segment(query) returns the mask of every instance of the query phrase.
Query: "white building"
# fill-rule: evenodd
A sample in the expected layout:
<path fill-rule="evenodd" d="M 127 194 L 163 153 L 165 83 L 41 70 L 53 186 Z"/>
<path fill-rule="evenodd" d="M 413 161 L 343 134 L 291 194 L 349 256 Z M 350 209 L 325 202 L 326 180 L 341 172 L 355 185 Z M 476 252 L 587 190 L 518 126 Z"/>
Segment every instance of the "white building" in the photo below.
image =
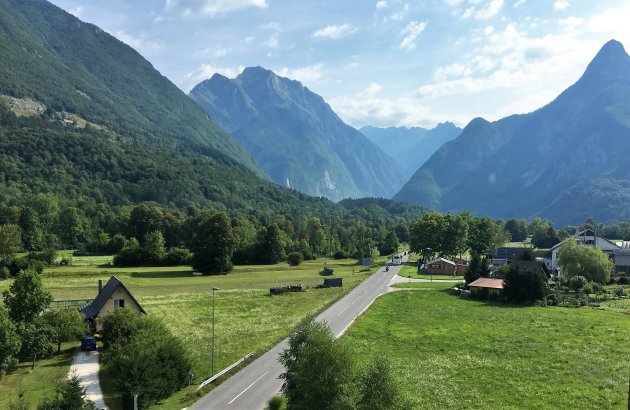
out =
<path fill-rule="evenodd" d="M 630 241 L 623 241 L 613 242 L 607 239 L 596 235 L 591 229 L 587 229 L 576 234 L 571 237 L 579 243 L 586 246 L 597 247 L 607 254 L 614 263 L 615 269 L 618 272 L 630 273 Z M 562 241 L 551 248 L 552 257 L 551 262 L 552 273 L 558 272 L 559 268 L 558 263 L 558 252 L 562 244 Z"/>

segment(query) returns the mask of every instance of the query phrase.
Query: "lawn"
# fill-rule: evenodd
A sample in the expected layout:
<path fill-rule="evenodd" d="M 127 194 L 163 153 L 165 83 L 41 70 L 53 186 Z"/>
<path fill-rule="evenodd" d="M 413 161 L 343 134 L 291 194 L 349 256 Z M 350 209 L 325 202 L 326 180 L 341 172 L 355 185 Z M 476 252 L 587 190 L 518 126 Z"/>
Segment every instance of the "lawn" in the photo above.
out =
<path fill-rule="evenodd" d="M 107 265 L 112 257 L 82 257 L 73 259 L 73 266 L 58 266 L 47 268 L 43 275 L 44 284 L 57 300 L 91 298 L 95 297 L 99 277 L 105 283 L 113 273 L 125 284 L 149 314 L 160 317 L 188 347 L 193 359 L 194 385 L 175 394 L 158 408 L 170 409 L 186 407 L 197 398 L 192 393 L 200 382 L 211 375 L 211 337 L 212 287 L 221 288 L 215 295 L 216 336 L 215 359 L 215 370 L 221 370 L 250 352 L 263 353 L 284 337 L 306 316 L 319 311 L 349 291 L 373 271 L 356 265 L 356 260 L 321 259 L 314 261 L 306 261 L 296 268 L 284 263 L 273 265 L 237 266 L 230 275 L 210 276 L 193 276 L 190 266 L 120 268 Z M 344 288 L 314 289 L 316 285 L 322 284 L 324 277 L 319 274 L 325 264 L 335 269 L 334 277 L 344 277 Z M 269 297 L 269 287 L 298 284 L 310 287 L 309 291 Z M 108 405 L 114 410 L 120 408 L 119 401 L 106 376 L 104 388 Z M 9 287 L 11 281 L 0 281 L 0 292 Z M 376 262 L 385 262 L 383 257 Z"/>
<path fill-rule="evenodd" d="M 63 343 L 61 353 L 50 358 L 39 360 L 36 363 L 35 369 L 31 370 L 32 361 L 20 363 L 16 369 L 2 377 L 0 385 L 0 409 L 5 409 L 9 408 L 9 403 L 13 400 L 17 400 L 18 395 L 21 391 L 29 404 L 29 408 L 35 408 L 40 401 L 44 394 L 53 392 L 54 386 L 54 381 L 67 375 L 72 363 L 72 359 L 75 349 L 79 346 L 79 342 Z"/>
<path fill-rule="evenodd" d="M 415 408 L 453 409 L 468 408 L 535 408 L 560 409 L 627 408 L 628 370 L 630 366 L 630 315 L 619 312 L 595 308 L 519 307 L 463 299 L 451 296 L 436 284 L 399 284 L 399 286 L 419 288 L 423 291 L 401 291 L 390 293 L 378 299 L 366 313 L 357 320 L 344 337 L 352 346 L 358 359 L 365 362 L 385 351 L 394 363 L 405 391 Z"/>
<path fill-rule="evenodd" d="M 417 264 L 413 262 L 407 262 L 401 269 L 398 275 L 404 277 L 410 277 L 414 279 L 419 279 L 442 280 L 464 280 L 464 276 L 440 275 L 432 275 L 418 274 Z"/>

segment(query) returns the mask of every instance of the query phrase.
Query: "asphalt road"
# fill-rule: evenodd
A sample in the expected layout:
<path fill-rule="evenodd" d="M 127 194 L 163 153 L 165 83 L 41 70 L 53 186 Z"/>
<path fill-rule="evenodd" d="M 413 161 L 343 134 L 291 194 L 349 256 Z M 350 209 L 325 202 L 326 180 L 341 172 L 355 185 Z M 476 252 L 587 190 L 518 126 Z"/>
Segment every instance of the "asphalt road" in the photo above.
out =
<path fill-rule="evenodd" d="M 189 407 L 194 410 L 207 409 L 234 410 L 260 410 L 266 406 L 269 398 L 280 391 L 283 382 L 279 377 L 284 370 L 282 365 L 277 360 L 279 353 L 287 347 L 287 339 L 285 339 Z M 389 271 L 381 268 L 349 293 L 318 316 L 315 320 L 322 321 L 327 321 L 332 333 L 338 338 L 351 324 L 379 295 L 387 292 L 389 283 L 399 270 L 401 266 L 391 266 Z"/>

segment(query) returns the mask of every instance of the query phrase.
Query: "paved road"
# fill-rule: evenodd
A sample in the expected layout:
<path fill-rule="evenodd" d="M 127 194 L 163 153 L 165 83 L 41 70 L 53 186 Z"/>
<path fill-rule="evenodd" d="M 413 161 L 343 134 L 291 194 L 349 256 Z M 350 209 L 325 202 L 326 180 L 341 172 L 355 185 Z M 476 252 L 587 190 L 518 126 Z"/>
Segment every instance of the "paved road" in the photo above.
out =
<path fill-rule="evenodd" d="M 94 351 L 83 352 L 78 350 L 73 359 L 73 363 L 70 372 L 75 372 L 81 381 L 81 386 L 86 389 L 86 399 L 93 401 L 97 409 L 107 409 L 103 399 L 103 395 L 98 378 L 99 368 L 98 353 Z"/>
<path fill-rule="evenodd" d="M 288 339 L 284 340 L 264 354 L 189 407 L 192 410 L 211 409 L 230 410 L 234 409 L 243 410 L 259 410 L 265 407 L 269 398 L 280 391 L 283 382 L 279 377 L 284 369 L 277 359 L 280 352 L 286 348 Z M 341 299 L 319 315 L 316 320 L 320 321 L 325 320 L 336 337 L 340 336 L 350 325 L 379 295 L 387 292 L 389 283 L 399 270 L 401 266 L 392 266 L 387 273 L 384 267 L 380 269 Z"/>

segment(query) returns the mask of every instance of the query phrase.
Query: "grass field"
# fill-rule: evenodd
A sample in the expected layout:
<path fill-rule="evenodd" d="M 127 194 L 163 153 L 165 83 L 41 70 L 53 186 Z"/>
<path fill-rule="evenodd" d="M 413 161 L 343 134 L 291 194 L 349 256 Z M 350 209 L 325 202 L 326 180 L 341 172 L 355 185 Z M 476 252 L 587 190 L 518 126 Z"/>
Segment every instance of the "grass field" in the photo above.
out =
<path fill-rule="evenodd" d="M 367 362 L 376 354 L 386 352 L 394 362 L 406 393 L 416 408 L 444 409 L 479 408 L 596 409 L 627 408 L 628 372 L 630 365 L 630 315 L 608 309 L 544 307 L 518 307 L 457 298 L 446 293 L 447 284 L 416 283 L 397 286 L 419 288 L 423 291 L 398 291 L 380 297 L 365 314 L 359 318 L 344 337 L 352 346 L 358 358 Z"/>
<path fill-rule="evenodd" d="M 192 393 L 198 383 L 211 375 L 211 335 L 212 287 L 221 288 L 215 295 L 216 336 L 215 359 L 215 370 L 220 370 L 250 352 L 263 353 L 284 337 L 306 316 L 320 310 L 346 293 L 369 275 L 374 270 L 364 270 L 352 260 L 321 259 L 314 261 L 306 261 L 296 268 L 284 263 L 274 265 L 238 266 L 229 275 L 213 276 L 193 276 L 190 266 L 118 268 L 108 265 L 112 257 L 74 257 L 72 266 L 58 266 L 47 268 L 42 276 L 44 284 L 57 300 L 92 298 L 96 295 L 98 278 L 105 283 L 112 274 L 116 275 L 129 289 L 149 314 L 160 317 L 171 330 L 182 339 L 189 349 L 193 358 L 194 385 L 177 393 L 157 408 L 178 409 L 185 407 L 197 398 Z M 319 274 L 325 264 L 335 269 L 335 277 L 344 277 L 344 288 L 326 289 L 312 289 L 323 282 L 324 277 Z M 313 288 L 309 291 L 269 297 L 269 287 L 300 284 Z M 119 400 L 105 375 L 104 389 L 108 406 L 114 410 L 120 408 Z M 10 281 L 0 281 L 0 292 L 10 287 Z M 59 367 L 67 372 L 69 367 L 60 362 Z M 8 389 L 3 380 L 0 385 Z M 376 262 L 385 262 L 383 257 Z"/>
<path fill-rule="evenodd" d="M 414 262 L 407 262 L 401 269 L 398 276 L 409 277 L 414 279 L 447 280 L 464 280 L 464 276 L 440 275 L 430 275 L 418 274 L 417 264 Z"/>

